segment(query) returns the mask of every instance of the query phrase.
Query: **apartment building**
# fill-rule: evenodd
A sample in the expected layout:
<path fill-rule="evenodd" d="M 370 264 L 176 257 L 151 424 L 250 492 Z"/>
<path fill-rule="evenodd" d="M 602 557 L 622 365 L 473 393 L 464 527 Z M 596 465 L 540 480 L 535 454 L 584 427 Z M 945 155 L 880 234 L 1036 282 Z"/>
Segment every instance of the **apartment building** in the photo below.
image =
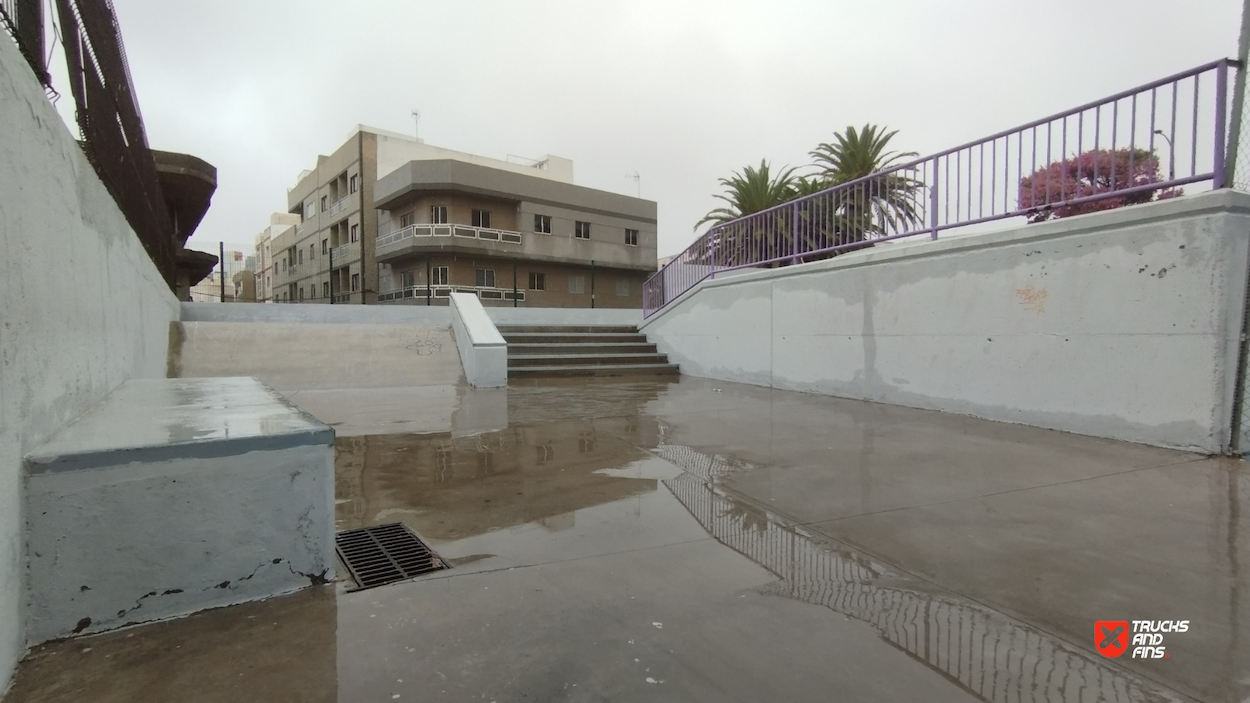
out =
<path fill-rule="evenodd" d="M 656 268 L 656 203 L 573 184 L 573 161 L 554 156 L 526 163 L 492 159 L 428 145 L 420 139 L 360 126 L 333 154 L 318 157 L 316 168 L 304 172 L 288 194 L 289 212 L 301 219 L 295 227 L 272 238 L 274 300 L 332 303 L 445 304 L 452 290 L 477 293 L 485 304 L 554 307 L 641 307 L 641 285 Z"/>
<path fill-rule="evenodd" d="M 274 261 L 273 254 L 273 239 L 298 225 L 300 221 L 299 215 L 285 213 L 273 213 L 270 218 L 270 225 L 257 235 L 254 242 L 255 274 L 254 288 L 257 302 L 273 302 Z"/>
<path fill-rule="evenodd" d="M 236 275 L 247 270 L 254 265 L 252 256 L 240 250 L 225 249 L 225 260 L 220 260 L 208 275 L 191 287 L 189 293 L 191 302 L 223 302 L 223 296 L 226 303 L 236 301 L 234 280 Z M 224 287 L 223 284 L 223 268 L 224 270 Z"/>

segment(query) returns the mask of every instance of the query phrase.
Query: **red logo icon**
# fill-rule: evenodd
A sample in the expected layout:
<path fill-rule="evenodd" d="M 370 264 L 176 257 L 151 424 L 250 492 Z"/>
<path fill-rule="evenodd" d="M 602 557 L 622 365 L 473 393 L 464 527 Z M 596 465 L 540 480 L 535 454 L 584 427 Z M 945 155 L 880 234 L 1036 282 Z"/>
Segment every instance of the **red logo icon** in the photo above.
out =
<path fill-rule="evenodd" d="M 1112 658 L 1119 657 L 1127 650 L 1129 639 L 1129 621 L 1096 621 L 1095 626 L 1094 641 L 1097 651 L 1105 657 Z"/>

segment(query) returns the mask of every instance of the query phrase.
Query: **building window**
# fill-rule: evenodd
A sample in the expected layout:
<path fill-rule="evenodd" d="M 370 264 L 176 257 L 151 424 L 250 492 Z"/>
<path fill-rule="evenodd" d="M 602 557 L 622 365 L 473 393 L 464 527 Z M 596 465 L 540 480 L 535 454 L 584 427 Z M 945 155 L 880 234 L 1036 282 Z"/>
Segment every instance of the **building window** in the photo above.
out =
<path fill-rule="evenodd" d="M 551 234 L 552 217 L 548 215 L 536 215 L 534 217 L 534 230 L 536 233 Z"/>
<path fill-rule="evenodd" d="M 327 211 L 328 207 L 328 196 L 321 196 L 321 211 L 323 212 Z"/>
<path fill-rule="evenodd" d="M 304 260 L 302 248 L 300 249 L 298 253 L 298 263 L 303 263 L 303 258 Z"/>
<path fill-rule="evenodd" d="M 301 286 L 299 289 L 298 298 L 301 303 L 305 298 L 304 290 Z"/>
<path fill-rule="evenodd" d="M 282 267 L 282 271 L 285 272 L 287 269 L 287 262 L 284 258 L 283 260 L 281 260 Z"/>
<path fill-rule="evenodd" d="M 328 253 L 328 239 L 323 239 L 321 243 L 321 247 L 323 255 Z"/>
<path fill-rule="evenodd" d="M 531 272 L 529 275 L 529 281 L 528 290 L 545 290 L 545 273 Z"/>
<path fill-rule="evenodd" d="M 310 200 L 309 202 L 305 203 L 304 212 L 304 219 L 306 220 L 312 217 L 315 213 L 313 204 Z"/>
<path fill-rule="evenodd" d="M 415 286 L 415 278 L 414 271 L 408 270 L 400 273 L 401 288 L 410 288 Z"/>
<path fill-rule="evenodd" d="M 471 224 L 475 227 L 486 228 L 491 228 L 491 215 L 490 211 L 475 209 L 471 211 L 472 220 Z"/>
<path fill-rule="evenodd" d="M 313 260 L 315 256 L 315 244 L 309 244 L 309 261 Z"/>
<path fill-rule="evenodd" d="M 585 239 L 590 239 L 590 222 L 577 221 L 575 224 L 575 232 L 574 234 L 576 238 Z"/>
<path fill-rule="evenodd" d="M 360 175 L 352 175 L 349 180 L 349 193 L 355 193 L 359 189 L 360 179 Z"/>
<path fill-rule="evenodd" d="M 626 229 L 625 232 L 625 244 L 631 246 L 638 246 L 638 230 Z"/>
<path fill-rule="evenodd" d="M 433 224 L 444 224 L 448 223 L 448 210 L 446 205 L 436 205 L 431 207 L 431 217 L 430 222 Z"/>
<path fill-rule="evenodd" d="M 409 212 L 400 216 L 400 227 L 405 228 L 413 225 L 415 220 L 413 212 Z"/>
<path fill-rule="evenodd" d="M 447 266 L 438 266 L 431 269 L 431 281 L 432 285 L 448 285 L 449 281 L 449 270 Z"/>
<path fill-rule="evenodd" d="M 351 291 L 354 292 L 359 290 L 360 280 L 360 273 L 356 273 L 351 275 Z"/>
<path fill-rule="evenodd" d="M 568 277 L 568 292 L 572 294 L 584 294 L 584 277 L 580 275 Z"/>
<path fill-rule="evenodd" d="M 330 294 L 329 286 L 330 286 L 329 281 L 322 283 L 322 298 L 328 298 Z"/>
<path fill-rule="evenodd" d="M 631 287 L 630 280 L 626 278 L 617 278 L 615 284 L 615 292 L 617 296 L 629 296 Z"/>
<path fill-rule="evenodd" d="M 481 287 L 495 287 L 495 271 L 492 269 L 476 269 L 476 280 L 475 285 Z"/>
<path fill-rule="evenodd" d="M 359 224 L 353 224 L 350 228 L 350 242 L 354 243 L 358 242 L 359 238 Z"/>

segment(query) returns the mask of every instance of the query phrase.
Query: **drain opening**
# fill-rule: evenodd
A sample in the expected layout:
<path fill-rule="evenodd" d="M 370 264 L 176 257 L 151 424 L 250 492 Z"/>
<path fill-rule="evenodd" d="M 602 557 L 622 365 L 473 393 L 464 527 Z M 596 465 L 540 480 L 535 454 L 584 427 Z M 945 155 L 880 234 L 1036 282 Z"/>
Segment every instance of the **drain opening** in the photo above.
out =
<path fill-rule="evenodd" d="M 344 531 L 336 534 L 335 540 L 337 553 L 357 584 L 356 591 L 389 584 L 433 571 L 450 568 L 443 559 L 420 540 L 414 532 L 401 522 Z"/>

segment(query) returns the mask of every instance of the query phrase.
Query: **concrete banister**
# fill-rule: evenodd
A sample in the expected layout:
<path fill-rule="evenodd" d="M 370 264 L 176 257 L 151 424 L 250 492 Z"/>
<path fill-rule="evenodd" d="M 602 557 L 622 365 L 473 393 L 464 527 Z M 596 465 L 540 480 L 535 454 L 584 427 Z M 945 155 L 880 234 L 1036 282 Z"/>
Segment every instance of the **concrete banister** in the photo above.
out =
<path fill-rule="evenodd" d="M 476 295 L 465 293 L 451 293 L 452 323 L 458 350 L 468 382 L 475 387 L 502 387 L 507 385 L 507 343 L 497 329 Z"/>

